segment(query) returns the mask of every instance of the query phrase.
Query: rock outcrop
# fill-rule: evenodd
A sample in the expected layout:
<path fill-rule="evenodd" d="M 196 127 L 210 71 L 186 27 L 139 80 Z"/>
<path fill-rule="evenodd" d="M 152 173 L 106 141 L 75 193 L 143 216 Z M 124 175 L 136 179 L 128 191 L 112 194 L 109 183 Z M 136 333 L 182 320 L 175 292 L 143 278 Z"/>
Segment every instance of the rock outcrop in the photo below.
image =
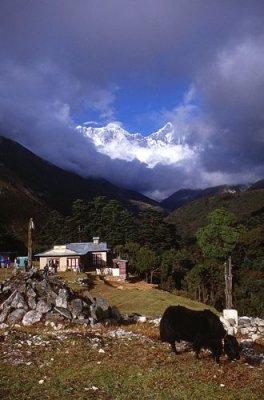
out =
<path fill-rule="evenodd" d="M 102 321 L 116 324 L 120 322 L 122 318 L 121 315 L 116 307 L 111 307 L 106 300 L 99 296 L 94 297 L 90 295 L 85 297 L 80 296 L 74 292 L 64 283 L 57 279 L 44 278 L 42 274 L 35 269 L 27 273 L 20 273 L 5 281 L 0 284 L 0 324 L 20 324 L 27 326 L 42 322 L 52 321 L 56 322 L 65 320 L 73 323 L 88 324 L 95 324 Z"/>

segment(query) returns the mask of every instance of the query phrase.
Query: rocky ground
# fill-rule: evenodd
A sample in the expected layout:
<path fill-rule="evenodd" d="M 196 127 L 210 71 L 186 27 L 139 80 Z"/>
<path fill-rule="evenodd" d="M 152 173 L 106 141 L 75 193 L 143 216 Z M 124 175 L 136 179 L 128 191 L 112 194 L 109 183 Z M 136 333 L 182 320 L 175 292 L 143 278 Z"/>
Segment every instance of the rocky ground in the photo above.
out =
<path fill-rule="evenodd" d="M 83 399 L 161 399 L 190 398 L 190 392 L 199 389 L 201 394 L 191 398 L 200 399 L 261 399 L 261 392 L 264 388 L 264 365 L 260 362 L 251 362 L 250 354 L 243 352 L 242 359 L 232 364 L 224 355 L 219 366 L 213 361 L 209 351 L 202 351 L 200 362 L 196 360 L 194 354 L 186 342 L 178 346 L 179 355 L 172 354 L 167 344 L 159 343 L 158 328 L 154 323 L 148 321 L 118 326 L 106 326 L 102 323 L 87 326 L 83 325 L 75 326 L 68 322 L 51 325 L 39 324 L 29 327 L 18 325 L 10 326 L 0 331 L 0 397 L 5 400 L 26 399 Z M 181 396 L 175 397 L 178 390 L 182 392 Z M 161 397 L 166 392 L 168 397 Z"/>
<path fill-rule="evenodd" d="M 193 353 L 187 343 L 178 344 L 179 355 L 171 354 L 168 344 L 159 343 L 159 320 L 135 314 L 128 316 L 122 315 L 99 296 L 82 298 L 60 281 L 49 281 L 34 272 L 28 275 L 19 275 L 1 284 L 0 291 L 1 300 L 0 313 L 0 398 L 4 400 L 43 399 L 128 399 L 184 399 L 191 398 L 207 400 L 212 398 L 234 400 L 261 399 L 264 388 L 264 376 L 263 349 L 261 341 L 254 341 L 250 335 L 240 335 L 239 340 L 243 347 L 241 360 L 231 364 L 226 357 L 222 357 L 220 367 L 214 363 L 208 350 L 202 352 L 201 361 L 196 361 Z M 33 311 L 39 314 L 39 318 L 30 320 L 27 315 Z M 243 324 L 249 326 L 249 331 L 253 333 L 252 322 L 244 319 Z M 261 326 L 261 322 L 257 320 L 257 326 Z"/>

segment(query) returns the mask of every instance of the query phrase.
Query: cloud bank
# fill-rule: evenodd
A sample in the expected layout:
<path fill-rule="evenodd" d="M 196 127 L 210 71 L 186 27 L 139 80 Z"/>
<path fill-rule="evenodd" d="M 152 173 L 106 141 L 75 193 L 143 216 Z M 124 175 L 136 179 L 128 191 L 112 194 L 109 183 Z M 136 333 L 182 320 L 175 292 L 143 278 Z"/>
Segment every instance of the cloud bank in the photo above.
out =
<path fill-rule="evenodd" d="M 202 187 L 224 183 L 250 182 L 264 177 L 264 32 L 264 3 L 260 1 L 168 0 L 121 1 L 57 0 L 36 1 L 2 0 L 0 6 L 0 134 L 18 141 L 39 155 L 58 165 L 86 176 L 103 177 L 119 185 L 142 192 L 153 197 L 164 197 L 183 187 Z M 133 87 L 140 99 L 142 92 L 151 105 L 153 93 L 159 93 L 163 101 L 159 109 L 146 106 L 138 118 L 144 124 L 150 119 L 155 120 L 158 128 L 171 121 L 179 138 L 187 150 L 174 159 L 172 154 L 167 156 L 172 162 L 160 162 L 150 165 L 142 158 L 126 160 L 99 153 L 93 143 L 88 143 L 84 136 L 76 130 L 76 116 L 85 113 L 85 121 L 105 124 L 119 119 L 122 106 L 119 95 L 129 87 Z M 174 106 L 166 103 L 166 93 L 175 94 Z M 130 101 L 127 95 L 127 109 L 132 111 L 136 100 Z"/>

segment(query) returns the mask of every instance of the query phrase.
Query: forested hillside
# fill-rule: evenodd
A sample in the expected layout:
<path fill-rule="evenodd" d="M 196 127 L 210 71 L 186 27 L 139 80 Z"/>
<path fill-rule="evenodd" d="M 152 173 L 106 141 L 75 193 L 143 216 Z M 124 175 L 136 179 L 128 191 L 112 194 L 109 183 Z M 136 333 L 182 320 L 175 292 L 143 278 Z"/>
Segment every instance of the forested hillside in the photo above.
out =
<path fill-rule="evenodd" d="M 50 246 L 59 243 L 90 240 L 93 235 L 97 235 L 107 242 L 116 255 L 120 255 L 129 260 L 129 272 L 138 275 L 150 282 L 156 282 L 164 290 L 175 291 L 210 305 L 215 305 L 220 311 L 225 305 L 225 282 L 224 278 L 225 267 L 228 257 L 232 256 L 234 292 L 233 303 L 241 312 L 259 316 L 264 314 L 264 225 L 263 192 L 250 193 L 243 198 L 236 196 L 230 198 L 230 203 L 234 209 L 237 200 L 237 209 L 242 213 L 232 213 L 226 208 L 220 206 L 228 204 L 226 200 L 221 202 L 221 198 L 211 198 L 206 201 L 210 208 L 199 203 L 199 213 L 187 216 L 183 222 L 177 224 L 169 223 L 170 218 L 164 219 L 164 215 L 156 210 L 148 209 L 142 211 L 135 215 L 125 208 L 118 202 L 104 197 L 98 197 L 89 202 L 81 200 L 75 201 L 70 214 L 66 218 L 56 212 L 51 213 L 46 223 L 36 235 L 35 240 L 39 250 L 44 246 Z M 184 224 L 192 224 L 192 230 L 184 230 Z"/>
<path fill-rule="evenodd" d="M 137 275 L 149 282 L 156 281 L 161 289 L 179 292 L 184 295 L 221 309 L 225 304 L 224 283 L 224 266 L 228 257 L 232 256 L 234 291 L 233 302 L 240 312 L 260 316 L 264 316 L 264 190 L 260 189 L 237 193 L 228 193 L 196 199 L 166 216 L 163 210 L 154 202 L 137 193 L 117 188 L 106 181 L 87 180 L 49 164 L 14 142 L 2 138 L 0 157 L 0 246 L 2 251 L 12 250 L 21 254 L 26 252 L 28 218 L 33 217 L 35 225 L 33 240 L 33 252 L 38 252 L 58 244 L 69 242 L 90 241 L 95 234 L 105 241 L 113 252 L 129 260 L 129 273 Z M 256 184 L 257 188 L 261 187 L 261 182 Z"/>
<path fill-rule="evenodd" d="M 246 224 L 252 223 L 252 218 L 262 218 L 264 205 L 264 190 L 253 190 L 244 192 L 232 194 L 228 193 L 218 196 L 203 197 L 193 201 L 178 209 L 169 214 L 167 218 L 167 222 L 175 224 L 179 233 L 184 237 L 189 237 L 194 235 L 197 229 L 207 223 L 207 214 L 217 208 L 222 207 L 226 208 L 229 212 L 234 213 L 239 221 Z"/>

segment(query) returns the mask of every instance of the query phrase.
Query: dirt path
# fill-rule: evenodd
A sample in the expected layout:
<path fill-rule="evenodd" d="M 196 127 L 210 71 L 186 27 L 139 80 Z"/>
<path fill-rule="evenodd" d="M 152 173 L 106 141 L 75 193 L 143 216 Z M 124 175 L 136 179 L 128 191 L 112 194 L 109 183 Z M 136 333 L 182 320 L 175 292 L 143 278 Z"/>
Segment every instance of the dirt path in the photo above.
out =
<path fill-rule="evenodd" d="M 145 290 L 143 291 L 149 290 L 153 288 L 156 288 L 158 285 L 146 283 L 146 282 L 141 280 L 141 281 L 132 280 L 131 282 L 125 282 L 117 281 L 109 279 L 104 278 L 105 283 L 115 288 L 126 289 L 141 290 Z"/>

